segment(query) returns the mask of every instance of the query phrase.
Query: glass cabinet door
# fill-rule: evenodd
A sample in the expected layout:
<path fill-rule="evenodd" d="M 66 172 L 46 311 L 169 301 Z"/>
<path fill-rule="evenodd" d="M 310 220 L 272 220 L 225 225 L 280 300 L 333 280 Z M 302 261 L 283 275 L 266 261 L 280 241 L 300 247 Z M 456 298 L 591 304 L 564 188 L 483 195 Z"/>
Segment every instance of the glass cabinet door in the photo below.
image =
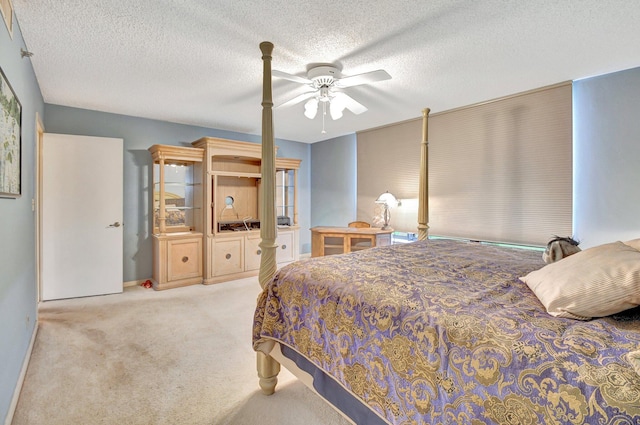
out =
<path fill-rule="evenodd" d="M 194 231 L 198 207 L 194 204 L 196 193 L 201 190 L 200 185 L 194 181 L 194 163 L 181 163 L 168 160 L 164 165 L 163 173 L 160 172 L 160 164 L 154 163 L 154 227 L 159 228 L 160 212 L 160 196 L 164 189 L 164 219 L 167 232 L 175 232 Z M 161 176 L 164 176 L 164 181 L 161 181 Z"/>
<path fill-rule="evenodd" d="M 276 213 L 279 225 L 295 225 L 295 170 L 286 169 L 276 171 Z"/>

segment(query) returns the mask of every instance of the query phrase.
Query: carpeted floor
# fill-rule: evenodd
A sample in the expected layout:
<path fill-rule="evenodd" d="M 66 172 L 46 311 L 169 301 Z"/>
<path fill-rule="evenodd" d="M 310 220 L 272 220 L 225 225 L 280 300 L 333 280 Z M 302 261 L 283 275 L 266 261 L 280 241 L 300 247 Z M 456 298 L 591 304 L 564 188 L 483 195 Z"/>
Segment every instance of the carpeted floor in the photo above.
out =
<path fill-rule="evenodd" d="M 252 316 L 259 288 L 256 277 L 209 286 L 197 285 L 158 292 L 140 287 L 127 288 L 123 294 L 44 302 L 39 309 L 39 330 L 12 425 L 126 424 L 323 425 L 344 425 L 348 422 L 283 368 L 275 395 L 265 397 L 259 390 L 251 341 Z"/>

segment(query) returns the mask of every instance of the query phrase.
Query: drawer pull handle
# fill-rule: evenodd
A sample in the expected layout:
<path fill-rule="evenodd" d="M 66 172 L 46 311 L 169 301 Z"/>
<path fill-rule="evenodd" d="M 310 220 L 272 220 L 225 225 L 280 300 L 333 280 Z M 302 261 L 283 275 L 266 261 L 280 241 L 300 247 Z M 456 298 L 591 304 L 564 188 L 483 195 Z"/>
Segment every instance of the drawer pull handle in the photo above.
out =
<path fill-rule="evenodd" d="M 261 251 L 262 252 L 259 248 L 256 252 L 257 255 L 261 255 Z"/>
<path fill-rule="evenodd" d="M 287 248 L 287 246 L 286 245 L 282 245 L 282 247 L 281 247 L 283 250 Z"/>
<path fill-rule="evenodd" d="M 227 253 L 225 257 L 228 261 L 231 257 L 231 254 L 228 253 L 228 255 Z"/>
<path fill-rule="evenodd" d="M 183 256 L 182 258 L 182 262 L 184 263 L 188 262 L 189 258 L 187 256 Z"/>

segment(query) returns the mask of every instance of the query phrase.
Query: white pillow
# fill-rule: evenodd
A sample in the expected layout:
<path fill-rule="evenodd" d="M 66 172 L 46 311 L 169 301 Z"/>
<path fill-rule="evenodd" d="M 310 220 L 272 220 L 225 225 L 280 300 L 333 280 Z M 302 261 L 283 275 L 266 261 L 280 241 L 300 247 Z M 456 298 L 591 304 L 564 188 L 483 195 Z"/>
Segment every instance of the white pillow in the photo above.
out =
<path fill-rule="evenodd" d="M 604 317 L 640 305 L 640 251 L 633 246 L 640 246 L 640 239 L 623 243 L 619 241 L 590 248 L 577 253 L 528 274 L 520 279 L 527 284 L 545 307 L 548 313 L 554 316 L 586 320 L 595 317 Z"/>

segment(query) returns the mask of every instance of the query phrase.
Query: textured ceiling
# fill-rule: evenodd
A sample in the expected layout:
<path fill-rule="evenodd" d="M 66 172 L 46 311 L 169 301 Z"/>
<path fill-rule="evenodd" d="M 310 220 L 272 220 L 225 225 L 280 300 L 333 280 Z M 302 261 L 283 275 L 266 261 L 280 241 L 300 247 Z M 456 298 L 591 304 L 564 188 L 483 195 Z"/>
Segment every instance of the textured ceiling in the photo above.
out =
<path fill-rule="evenodd" d="M 252 134 L 261 133 L 262 64 L 259 42 L 274 42 L 273 69 L 305 77 L 309 63 L 332 63 L 347 76 L 384 68 L 393 79 L 344 90 L 369 109 L 359 116 L 346 110 L 342 119 L 333 122 L 327 115 L 326 134 L 322 134 L 322 115 L 310 120 L 303 116 L 304 104 L 274 109 L 275 137 L 309 143 L 421 116 L 423 107 L 430 107 L 433 113 L 568 80 L 578 79 L 640 66 L 640 2 L 633 0 L 326 0 L 320 1 L 262 0 L 13 0 L 17 17 L 46 103 L 83 108 Z M 273 85 L 276 106 L 305 91 L 305 86 L 277 78 Z"/>

